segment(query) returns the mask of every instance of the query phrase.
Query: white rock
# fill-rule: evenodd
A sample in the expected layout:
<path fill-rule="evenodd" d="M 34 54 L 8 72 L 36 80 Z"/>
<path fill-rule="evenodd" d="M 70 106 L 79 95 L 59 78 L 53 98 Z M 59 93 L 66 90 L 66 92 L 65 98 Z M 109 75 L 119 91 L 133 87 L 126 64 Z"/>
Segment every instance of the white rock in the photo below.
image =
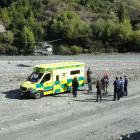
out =
<path fill-rule="evenodd" d="M 119 140 L 122 140 L 122 136 L 121 137 L 120 135 Z"/>
<path fill-rule="evenodd" d="M 4 128 L 0 128 L 0 130 L 4 130 Z"/>
<path fill-rule="evenodd" d="M 38 121 L 38 119 L 34 119 L 34 121 Z"/>

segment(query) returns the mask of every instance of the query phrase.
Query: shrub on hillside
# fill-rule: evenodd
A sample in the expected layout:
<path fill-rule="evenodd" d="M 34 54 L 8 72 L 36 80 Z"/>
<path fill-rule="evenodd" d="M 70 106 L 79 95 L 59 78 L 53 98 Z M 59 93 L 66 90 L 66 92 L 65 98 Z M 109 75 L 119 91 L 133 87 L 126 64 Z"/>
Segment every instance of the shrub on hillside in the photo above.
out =
<path fill-rule="evenodd" d="M 25 46 L 23 46 L 25 49 L 25 53 L 28 54 L 32 54 L 34 50 L 34 45 L 35 39 L 33 31 L 28 27 L 26 25 L 23 29 L 21 37 L 20 41 L 21 40 L 22 40 L 22 44 Z"/>
<path fill-rule="evenodd" d="M 76 55 L 74 54 L 79 54 L 83 52 L 83 49 L 80 47 L 75 45 L 70 47 L 72 48 L 70 49 L 72 54 L 73 54 Z"/>
<path fill-rule="evenodd" d="M 131 51 L 136 51 L 140 52 L 140 30 L 136 31 L 133 33 L 132 40 L 132 44 L 131 42 L 132 46 L 130 46 L 131 48 L 130 47 Z"/>
<path fill-rule="evenodd" d="M 116 37 L 119 41 L 123 40 L 121 41 L 126 41 L 130 40 L 130 38 L 133 33 L 132 26 L 130 22 L 130 20 L 124 20 L 123 22 L 117 25 L 116 36 Z"/>
<path fill-rule="evenodd" d="M 66 55 L 71 55 L 70 47 L 66 46 L 60 46 L 58 50 L 57 54 Z"/>
<path fill-rule="evenodd" d="M 0 55 L 6 54 L 5 53 L 5 49 L 3 45 L 1 43 L 0 46 Z"/>
<path fill-rule="evenodd" d="M 5 50 L 5 54 L 10 55 L 17 55 L 18 51 L 18 49 L 14 46 L 10 45 L 6 45 L 4 46 Z"/>
<path fill-rule="evenodd" d="M 81 39 L 82 40 L 83 40 L 89 36 L 90 29 L 88 23 L 87 23 L 80 19 L 80 17 L 75 12 L 71 11 L 63 11 L 53 18 L 51 25 L 50 23 L 50 28 L 49 30 L 51 35 L 56 38 L 60 38 L 61 35 L 62 39 L 69 43 L 71 43 L 71 44 L 78 41 L 79 43 Z"/>

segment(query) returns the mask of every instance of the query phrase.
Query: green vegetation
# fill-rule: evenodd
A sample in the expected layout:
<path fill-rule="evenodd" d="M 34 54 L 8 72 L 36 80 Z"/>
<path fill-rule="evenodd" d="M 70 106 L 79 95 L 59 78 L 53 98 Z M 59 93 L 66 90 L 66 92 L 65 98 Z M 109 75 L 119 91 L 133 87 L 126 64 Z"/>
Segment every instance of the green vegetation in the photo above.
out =
<path fill-rule="evenodd" d="M 79 42 L 84 42 L 85 39 L 89 37 L 89 34 L 90 30 L 89 26 L 86 22 L 81 20 L 79 16 L 74 12 L 68 11 L 64 11 L 60 13 L 53 18 L 52 21 L 49 26 L 49 31 L 51 32 L 47 33 L 53 38 L 57 38 L 61 37 L 65 42 L 65 43 L 70 44 L 75 44 Z"/>
<path fill-rule="evenodd" d="M 0 34 L 0 54 L 3 55 L 5 54 L 10 55 L 29 55 L 34 53 L 35 46 L 40 46 L 44 43 L 40 44 L 38 43 L 51 40 L 60 39 L 62 40 L 54 43 L 54 54 L 67 54 L 90 53 L 94 53 L 101 52 L 105 53 L 120 52 L 140 52 L 140 22 L 139 18 L 140 14 L 140 4 L 139 0 L 120 0 L 122 1 L 114 0 L 0 0 L 0 23 L 6 28 L 6 32 Z"/>

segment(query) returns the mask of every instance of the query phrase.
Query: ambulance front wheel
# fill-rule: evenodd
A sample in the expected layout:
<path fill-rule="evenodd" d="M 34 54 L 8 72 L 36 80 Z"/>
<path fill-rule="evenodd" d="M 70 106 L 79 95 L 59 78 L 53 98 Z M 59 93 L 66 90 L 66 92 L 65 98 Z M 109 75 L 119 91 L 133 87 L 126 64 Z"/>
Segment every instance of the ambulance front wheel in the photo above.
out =
<path fill-rule="evenodd" d="M 35 98 L 36 99 L 40 99 L 42 94 L 40 93 L 42 92 L 37 92 L 37 94 L 36 92 L 34 96 Z"/>

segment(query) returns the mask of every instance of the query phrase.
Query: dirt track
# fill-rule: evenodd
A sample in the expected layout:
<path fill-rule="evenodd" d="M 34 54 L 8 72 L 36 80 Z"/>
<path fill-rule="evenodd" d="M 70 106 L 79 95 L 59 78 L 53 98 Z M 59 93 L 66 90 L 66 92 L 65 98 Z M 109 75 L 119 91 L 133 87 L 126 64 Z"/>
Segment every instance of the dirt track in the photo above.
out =
<path fill-rule="evenodd" d="M 109 95 L 103 97 L 103 102 L 95 102 L 96 98 L 95 93 L 95 85 L 92 93 L 88 94 L 84 94 L 83 92 L 79 92 L 78 97 L 73 99 L 72 94 L 61 94 L 54 96 L 49 96 L 39 99 L 41 100 L 27 99 L 22 99 L 19 97 L 19 93 L 18 89 L 21 82 L 27 75 L 31 73 L 32 68 L 35 64 L 42 63 L 59 62 L 64 60 L 58 60 L 54 59 L 50 60 L 39 60 L 41 61 L 33 60 L 24 60 L 26 61 L 16 60 L 18 61 L 10 60 L 0 61 L 0 118 L 0 140 L 66 140 L 114 140 L 121 139 L 121 135 L 123 135 L 140 131 L 140 93 L 139 89 L 140 81 L 139 77 L 140 73 L 140 59 L 122 60 L 118 60 L 117 57 L 113 61 L 109 59 L 97 59 L 91 60 L 89 59 L 77 60 L 86 62 L 87 66 L 86 67 L 90 66 L 93 68 L 94 74 L 93 76 L 101 77 L 104 72 L 109 72 L 111 79 L 109 91 Z M 113 90 L 112 83 L 116 75 L 120 76 L 126 74 L 127 74 L 129 78 L 129 96 L 121 99 L 120 101 L 112 101 L 113 97 Z M 136 140 L 140 140 L 140 138 Z"/>

